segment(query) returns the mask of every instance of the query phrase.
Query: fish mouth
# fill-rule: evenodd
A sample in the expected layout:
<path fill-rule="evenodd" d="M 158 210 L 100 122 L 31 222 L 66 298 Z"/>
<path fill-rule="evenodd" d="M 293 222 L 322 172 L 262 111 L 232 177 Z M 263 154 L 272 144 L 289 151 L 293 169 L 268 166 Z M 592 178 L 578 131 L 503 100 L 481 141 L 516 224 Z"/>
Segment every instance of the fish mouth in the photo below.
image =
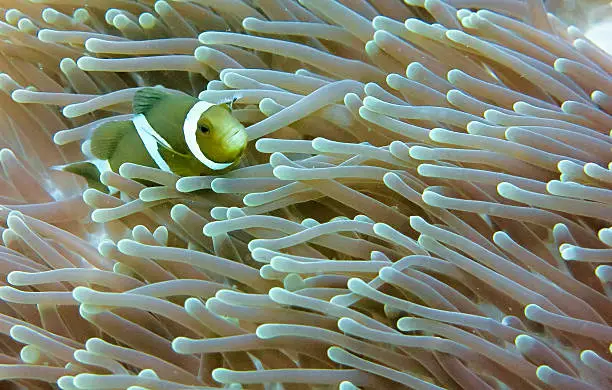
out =
<path fill-rule="evenodd" d="M 240 148 L 240 152 L 242 152 L 246 146 L 246 134 L 244 131 L 244 129 L 238 128 L 227 138 L 226 139 L 226 144 L 231 148 L 239 147 Z"/>
<path fill-rule="evenodd" d="M 224 158 L 217 158 L 213 159 L 209 157 L 213 162 L 221 164 L 232 163 L 241 157 L 244 152 L 246 148 L 247 140 L 246 134 L 243 129 L 237 128 L 229 135 L 224 138 L 219 146 L 223 149 Z"/>

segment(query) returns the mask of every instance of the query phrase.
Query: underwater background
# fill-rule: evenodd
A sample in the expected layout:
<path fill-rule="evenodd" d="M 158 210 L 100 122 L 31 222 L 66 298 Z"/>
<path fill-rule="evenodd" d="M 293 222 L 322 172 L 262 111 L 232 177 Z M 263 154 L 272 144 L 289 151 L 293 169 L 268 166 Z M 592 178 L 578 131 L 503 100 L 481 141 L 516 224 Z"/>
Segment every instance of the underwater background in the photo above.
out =
<path fill-rule="evenodd" d="M 172 1 L 134 0 L 0 0 L 0 369 L 0 389 L 380 389 L 606 389 L 612 387 L 612 63 L 605 21 L 612 15 L 607 1 L 475 0 L 213 0 Z M 90 138 L 94 129 L 111 122 L 131 120 L 134 94 L 145 86 L 159 86 L 214 103 L 234 100 L 231 114 L 244 125 L 249 142 L 239 165 L 227 173 L 185 177 L 130 162 L 100 175 L 101 187 L 59 168 L 92 158 Z"/>

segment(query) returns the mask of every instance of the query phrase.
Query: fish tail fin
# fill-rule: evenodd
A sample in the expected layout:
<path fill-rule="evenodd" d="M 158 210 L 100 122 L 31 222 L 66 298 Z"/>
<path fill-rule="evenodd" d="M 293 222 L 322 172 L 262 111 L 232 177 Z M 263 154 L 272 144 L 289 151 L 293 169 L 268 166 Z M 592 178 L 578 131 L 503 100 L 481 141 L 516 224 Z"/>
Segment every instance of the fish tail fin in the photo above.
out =
<path fill-rule="evenodd" d="M 92 162 L 86 161 L 80 162 L 72 163 L 60 166 L 55 166 L 51 168 L 53 169 L 60 170 L 72 173 L 80 176 L 84 178 L 87 182 L 88 187 L 93 188 L 105 193 L 110 193 L 109 188 L 100 181 L 100 175 L 101 173 L 97 165 Z"/>
<path fill-rule="evenodd" d="M 113 156 L 118 145 L 121 140 L 132 128 L 133 131 L 133 125 L 131 121 L 117 121 L 113 122 L 107 122 L 96 128 L 92 135 L 91 139 L 90 150 L 94 157 L 103 160 L 109 160 Z"/>

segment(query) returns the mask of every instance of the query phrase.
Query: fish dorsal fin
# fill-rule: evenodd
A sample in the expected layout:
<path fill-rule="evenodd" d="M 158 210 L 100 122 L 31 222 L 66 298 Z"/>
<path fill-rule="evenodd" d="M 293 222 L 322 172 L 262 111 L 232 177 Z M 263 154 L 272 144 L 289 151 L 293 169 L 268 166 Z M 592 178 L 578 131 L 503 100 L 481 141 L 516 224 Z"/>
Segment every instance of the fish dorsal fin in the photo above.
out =
<path fill-rule="evenodd" d="M 152 107 L 158 103 L 163 99 L 169 96 L 169 94 L 161 89 L 159 88 L 147 87 L 139 90 L 135 93 L 133 101 L 133 110 L 135 114 L 146 114 Z"/>

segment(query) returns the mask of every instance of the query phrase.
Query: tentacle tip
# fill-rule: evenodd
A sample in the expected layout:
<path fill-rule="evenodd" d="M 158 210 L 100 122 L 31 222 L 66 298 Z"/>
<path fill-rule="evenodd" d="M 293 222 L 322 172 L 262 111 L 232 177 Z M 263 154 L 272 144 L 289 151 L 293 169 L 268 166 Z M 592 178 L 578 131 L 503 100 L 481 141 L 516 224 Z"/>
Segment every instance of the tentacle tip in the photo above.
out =
<path fill-rule="evenodd" d="M 543 366 L 539 366 L 536 370 L 536 376 L 542 381 L 546 383 L 549 381 L 551 376 L 554 375 L 555 371 L 553 369 L 546 365 L 541 365 Z"/>

